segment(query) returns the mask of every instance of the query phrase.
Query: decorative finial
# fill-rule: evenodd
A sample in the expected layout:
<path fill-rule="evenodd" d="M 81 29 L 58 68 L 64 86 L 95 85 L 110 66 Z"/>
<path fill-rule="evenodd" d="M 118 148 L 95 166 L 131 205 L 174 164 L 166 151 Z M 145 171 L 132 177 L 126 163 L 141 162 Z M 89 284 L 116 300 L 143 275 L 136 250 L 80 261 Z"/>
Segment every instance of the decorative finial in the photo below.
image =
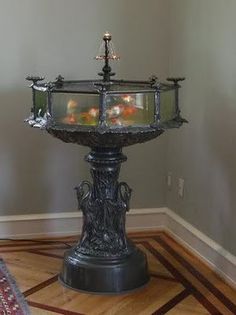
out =
<path fill-rule="evenodd" d="M 56 78 L 55 84 L 57 85 L 55 86 L 59 88 L 63 86 L 64 81 L 64 77 L 59 74 Z"/>
<path fill-rule="evenodd" d="M 111 40 L 112 39 L 112 35 L 107 31 L 106 31 L 103 36 L 103 41 L 99 49 L 99 53 L 98 54 L 95 58 L 97 60 L 104 60 L 105 62 L 105 64 L 102 70 L 104 72 L 99 73 L 100 76 L 104 76 L 103 77 L 104 82 L 109 82 L 111 76 L 115 75 L 116 74 L 111 72 L 111 68 L 109 64 L 109 60 L 118 60 L 121 58 L 115 53 L 115 49 L 113 44 Z"/>
<path fill-rule="evenodd" d="M 26 77 L 27 82 L 28 81 L 32 81 L 34 85 L 39 81 L 43 81 L 44 79 L 44 77 L 37 76 L 33 76 L 31 75 L 30 77 L 30 75 Z"/>
<path fill-rule="evenodd" d="M 158 84 L 159 82 L 158 77 L 156 75 L 152 75 L 149 79 L 151 86 L 154 86 Z"/>
<path fill-rule="evenodd" d="M 110 41 L 112 37 L 110 33 L 107 31 L 104 33 L 103 40 L 107 40 Z"/>

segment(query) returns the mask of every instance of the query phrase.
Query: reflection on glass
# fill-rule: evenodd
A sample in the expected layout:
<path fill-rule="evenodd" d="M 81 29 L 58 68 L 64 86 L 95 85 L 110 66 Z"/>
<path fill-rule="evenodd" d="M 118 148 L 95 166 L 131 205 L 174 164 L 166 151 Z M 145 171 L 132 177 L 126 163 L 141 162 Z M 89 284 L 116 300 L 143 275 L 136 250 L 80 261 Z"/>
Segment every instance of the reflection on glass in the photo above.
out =
<path fill-rule="evenodd" d="M 99 116 L 99 95 L 85 94 L 61 93 L 53 93 L 52 100 L 52 106 L 53 116 L 56 122 L 73 125 L 97 125 Z"/>
<path fill-rule="evenodd" d="M 166 122 L 173 119 L 176 115 L 175 100 L 175 92 L 176 91 L 173 90 L 169 91 L 161 92 L 160 97 L 160 119 L 161 123 Z"/>
<path fill-rule="evenodd" d="M 40 116 L 43 117 L 46 111 L 47 107 L 47 94 L 48 93 L 36 90 L 35 91 L 35 106 L 34 110 L 35 110 L 34 114 L 38 117 Z"/>
<path fill-rule="evenodd" d="M 154 93 L 138 93 L 134 94 L 118 94 L 108 95 L 106 98 L 106 121 L 109 126 L 120 126 L 143 125 L 148 125 L 153 122 L 154 114 Z"/>

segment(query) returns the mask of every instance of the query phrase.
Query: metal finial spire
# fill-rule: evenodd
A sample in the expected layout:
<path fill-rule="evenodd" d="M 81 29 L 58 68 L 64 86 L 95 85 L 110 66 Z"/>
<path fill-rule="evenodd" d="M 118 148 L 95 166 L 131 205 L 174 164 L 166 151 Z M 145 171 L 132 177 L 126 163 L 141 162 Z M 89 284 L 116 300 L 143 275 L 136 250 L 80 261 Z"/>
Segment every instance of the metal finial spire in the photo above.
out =
<path fill-rule="evenodd" d="M 103 41 L 100 47 L 98 55 L 94 58 L 97 60 L 104 60 L 105 62 L 105 64 L 102 70 L 104 72 L 99 73 L 100 76 L 103 76 L 103 80 L 106 82 L 110 81 L 110 77 L 116 74 L 111 72 L 111 70 L 112 70 L 109 64 L 109 60 L 118 60 L 121 58 L 115 53 L 115 49 L 113 44 L 111 40 L 112 38 L 111 34 L 109 32 L 105 32 L 103 36 Z"/>

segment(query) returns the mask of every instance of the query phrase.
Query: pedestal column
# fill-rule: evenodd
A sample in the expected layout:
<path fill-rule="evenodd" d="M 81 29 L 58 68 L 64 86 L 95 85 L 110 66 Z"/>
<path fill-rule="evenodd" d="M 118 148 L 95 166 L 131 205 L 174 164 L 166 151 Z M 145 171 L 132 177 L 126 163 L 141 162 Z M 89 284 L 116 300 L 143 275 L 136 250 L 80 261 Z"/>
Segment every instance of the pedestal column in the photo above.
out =
<path fill-rule="evenodd" d="M 145 254 L 136 247 L 126 236 L 125 227 L 126 212 L 129 211 L 129 205 L 131 194 L 131 190 L 125 182 L 118 182 L 121 163 L 128 159 L 122 153 L 121 148 L 95 148 L 86 156 L 86 160 L 91 164 L 91 175 L 94 183 L 83 181 L 76 189 L 79 207 L 83 213 L 83 225 L 82 234 L 79 243 L 74 247 L 65 253 L 63 268 L 60 278 L 63 283 L 72 288 L 85 291 L 100 293 L 119 293 L 136 289 L 144 284 L 148 281 L 147 262 Z"/>

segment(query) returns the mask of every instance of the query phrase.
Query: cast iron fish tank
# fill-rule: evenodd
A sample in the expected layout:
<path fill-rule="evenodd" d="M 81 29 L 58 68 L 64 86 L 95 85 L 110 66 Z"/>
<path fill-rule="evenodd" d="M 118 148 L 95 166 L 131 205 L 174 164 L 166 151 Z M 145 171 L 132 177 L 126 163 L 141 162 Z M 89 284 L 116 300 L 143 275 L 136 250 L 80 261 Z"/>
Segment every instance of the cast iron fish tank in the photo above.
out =
<path fill-rule="evenodd" d="M 119 59 L 114 49 L 110 34 L 106 32 L 103 37 L 103 41 L 96 59 L 104 61 L 104 65 L 98 79 L 94 80 L 79 80 L 69 81 L 59 75 L 54 82 L 43 82 L 44 78 L 31 76 L 26 79 L 32 82 L 33 104 L 30 117 L 26 121 L 33 127 L 44 129 L 50 134 L 65 142 L 74 143 L 90 147 L 91 151 L 85 158 L 91 165 L 91 172 L 92 182 L 84 181 L 75 189 L 78 201 L 78 207 L 83 213 L 83 224 L 82 233 L 78 244 L 65 253 L 62 271 L 59 278 L 62 284 L 70 288 L 82 291 L 107 294 L 116 294 L 134 290 L 143 286 L 148 282 L 149 278 L 146 255 L 131 242 L 126 234 L 125 227 L 126 213 L 130 208 L 131 189 L 127 183 L 118 181 L 121 163 L 128 159 L 122 152 L 123 147 L 148 141 L 159 136 L 167 129 L 180 127 L 186 120 L 181 117 L 179 105 L 179 82 L 185 78 L 168 78 L 166 83 L 162 83 L 154 76 L 145 81 L 116 80 L 112 78 L 114 74 L 110 66 L 110 61 Z"/>

